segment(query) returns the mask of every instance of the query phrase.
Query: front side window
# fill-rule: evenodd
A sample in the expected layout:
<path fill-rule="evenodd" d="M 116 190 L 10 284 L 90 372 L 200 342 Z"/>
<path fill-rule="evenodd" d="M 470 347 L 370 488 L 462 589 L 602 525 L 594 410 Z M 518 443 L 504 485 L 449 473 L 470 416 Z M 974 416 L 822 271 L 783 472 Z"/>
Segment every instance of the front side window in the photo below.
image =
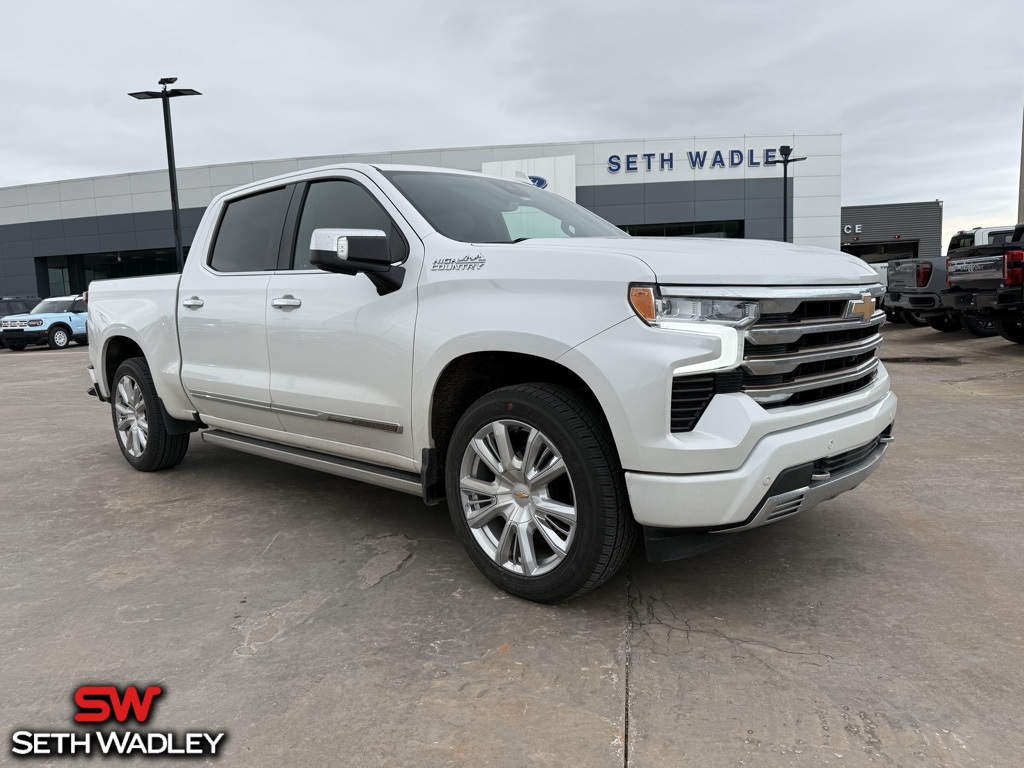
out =
<path fill-rule="evenodd" d="M 435 230 L 453 240 L 475 243 L 510 243 L 534 237 L 574 238 L 579 237 L 628 237 L 620 229 L 589 211 L 553 193 L 522 183 L 480 176 L 414 171 L 384 171 L 385 175 L 413 205 Z"/>
<path fill-rule="evenodd" d="M 268 268 L 278 251 L 286 199 L 286 188 L 280 188 L 229 202 L 222 217 L 210 259 L 210 267 L 219 272 L 241 272 L 262 271 Z"/>
<path fill-rule="evenodd" d="M 45 300 L 36 305 L 31 314 L 49 314 L 69 312 L 73 302 L 70 300 Z"/>
<path fill-rule="evenodd" d="M 393 263 L 403 261 L 407 255 L 407 246 L 398 228 L 374 197 L 364 188 L 355 182 L 339 180 L 329 180 L 310 183 L 299 222 L 294 249 L 293 270 L 306 270 L 315 268 L 310 262 L 310 244 L 313 231 L 321 228 L 381 230 L 387 235 Z"/>
<path fill-rule="evenodd" d="M 69 311 L 73 313 L 83 313 L 87 312 L 87 306 L 84 300 L 76 300 L 71 306 Z"/>

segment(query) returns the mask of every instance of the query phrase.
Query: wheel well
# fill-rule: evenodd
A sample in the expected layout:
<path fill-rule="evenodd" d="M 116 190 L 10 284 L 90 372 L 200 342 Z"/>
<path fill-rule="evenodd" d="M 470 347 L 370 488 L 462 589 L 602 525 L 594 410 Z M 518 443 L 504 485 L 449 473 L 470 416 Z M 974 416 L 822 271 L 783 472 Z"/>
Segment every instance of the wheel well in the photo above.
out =
<path fill-rule="evenodd" d="M 607 421 L 594 393 L 578 375 L 563 365 L 547 359 L 525 354 L 506 352 L 480 352 L 466 355 L 451 361 L 441 374 L 435 387 L 431 403 L 431 435 L 434 447 L 437 474 L 442 478 L 449 443 L 459 419 L 472 403 L 485 394 L 501 387 L 533 382 L 555 384 L 571 390 L 591 403 L 607 427 Z"/>
<path fill-rule="evenodd" d="M 47 330 L 47 332 L 51 331 L 56 328 L 62 328 L 70 333 L 71 331 L 70 327 L 66 323 L 62 322 L 55 322 L 51 324 Z"/>
<path fill-rule="evenodd" d="M 130 358 L 137 357 L 144 357 L 142 350 L 134 341 L 124 337 L 115 337 L 108 342 L 104 362 L 104 380 L 109 390 L 114 374 L 121 363 Z"/>

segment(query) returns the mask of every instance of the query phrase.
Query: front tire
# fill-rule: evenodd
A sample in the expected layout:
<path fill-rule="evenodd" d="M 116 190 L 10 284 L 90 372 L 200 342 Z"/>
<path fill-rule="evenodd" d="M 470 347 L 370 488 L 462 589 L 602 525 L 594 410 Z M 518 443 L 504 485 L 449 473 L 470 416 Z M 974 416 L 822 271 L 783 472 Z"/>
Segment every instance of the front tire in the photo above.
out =
<path fill-rule="evenodd" d="M 48 346 L 52 349 L 63 349 L 69 346 L 71 341 L 71 336 L 67 329 L 61 326 L 56 326 L 51 328 L 48 334 L 47 341 Z"/>
<path fill-rule="evenodd" d="M 122 454 L 131 466 L 140 471 L 155 471 L 173 467 L 183 460 L 189 444 L 189 434 L 175 435 L 168 434 L 161 413 L 157 394 L 148 365 L 143 358 L 132 358 L 123 362 L 115 372 L 111 394 L 111 410 L 115 431 Z"/>
<path fill-rule="evenodd" d="M 970 315 L 966 314 L 962 316 L 962 324 L 964 329 L 974 336 L 981 338 L 989 338 L 998 335 L 999 331 L 993 318 L 989 316 L 979 315 Z"/>
<path fill-rule="evenodd" d="M 1024 321 L 1018 320 L 996 319 L 996 326 L 1000 335 L 1008 341 L 1019 344 L 1024 344 Z"/>
<path fill-rule="evenodd" d="M 449 445 L 446 466 L 446 486 L 449 509 L 458 538 L 479 570 L 496 585 L 517 597 L 550 604 L 566 600 L 592 590 L 613 576 L 625 562 L 635 542 L 637 528 L 630 511 L 622 470 L 610 435 L 600 416 L 589 403 L 568 389 L 548 384 L 524 384 L 497 389 L 476 401 L 459 420 Z"/>

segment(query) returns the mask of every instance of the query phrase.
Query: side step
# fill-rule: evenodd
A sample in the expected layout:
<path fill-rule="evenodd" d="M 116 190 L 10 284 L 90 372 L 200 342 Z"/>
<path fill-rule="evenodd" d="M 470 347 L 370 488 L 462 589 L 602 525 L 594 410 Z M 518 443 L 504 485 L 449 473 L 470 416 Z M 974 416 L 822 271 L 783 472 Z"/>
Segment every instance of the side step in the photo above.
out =
<path fill-rule="evenodd" d="M 420 476 L 413 473 L 377 466 L 366 462 L 340 458 L 326 454 L 225 432 L 220 430 L 207 430 L 202 433 L 202 438 L 205 442 L 319 471 L 419 496 L 423 495 L 423 484 Z"/>

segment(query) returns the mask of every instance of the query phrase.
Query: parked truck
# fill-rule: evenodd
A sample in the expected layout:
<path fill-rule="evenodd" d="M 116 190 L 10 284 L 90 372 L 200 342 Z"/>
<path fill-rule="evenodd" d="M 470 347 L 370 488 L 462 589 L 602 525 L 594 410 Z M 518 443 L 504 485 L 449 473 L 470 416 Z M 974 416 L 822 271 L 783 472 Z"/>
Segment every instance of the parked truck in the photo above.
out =
<path fill-rule="evenodd" d="M 908 321 L 916 325 L 928 325 L 937 331 L 948 332 L 964 329 L 976 336 L 987 337 L 998 334 L 993 318 L 986 313 L 977 311 L 957 300 L 958 289 L 950 286 L 947 271 L 949 261 L 965 254 L 971 249 L 1005 242 L 1013 233 L 1013 226 L 983 227 L 958 232 L 951 238 L 945 258 L 938 256 L 898 260 L 889 263 L 887 289 L 884 300 L 888 307 L 902 312 Z"/>
<path fill-rule="evenodd" d="M 432 504 L 446 500 L 457 536 L 482 574 L 515 596 L 547 602 L 566 600 L 602 584 L 622 565 L 640 534 L 652 560 L 668 560 L 710 549 L 853 489 L 877 468 L 891 439 L 897 403 L 879 358 L 882 286 L 866 263 L 840 252 L 762 241 L 633 238 L 578 205 L 526 183 L 462 172 L 398 166 L 339 165 L 261 181 L 215 197 L 199 226 L 182 274 L 92 282 L 88 297 L 92 392 L 110 405 L 115 436 L 126 462 L 140 471 L 167 470 L 183 460 L 193 431 L 209 443 L 411 493 Z"/>
<path fill-rule="evenodd" d="M 949 260 L 949 279 L 958 309 L 989 318 L 1004 338 L 1015 343 L 1024 344 L 1024 224 L 1018 224 L 1010 236 L 996 243 L 972 246 L 961 250 Z"/>

